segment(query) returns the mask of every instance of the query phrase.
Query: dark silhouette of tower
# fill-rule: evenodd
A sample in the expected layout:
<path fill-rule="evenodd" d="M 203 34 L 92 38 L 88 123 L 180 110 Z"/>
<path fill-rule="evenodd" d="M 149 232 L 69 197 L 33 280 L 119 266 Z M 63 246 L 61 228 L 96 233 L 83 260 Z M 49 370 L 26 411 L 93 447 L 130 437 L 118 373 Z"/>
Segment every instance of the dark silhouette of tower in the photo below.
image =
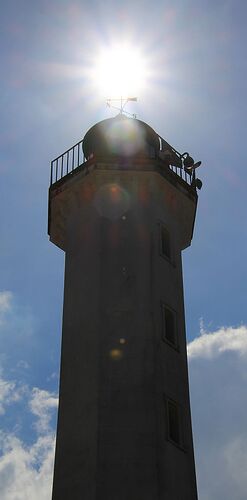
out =
<path fill-rule="evenodd" d="M 52 162 L 49 202 L 49 233 L 51 241 L 66 252 L 60 391 L 53 489 L 53 500 L 196 500 L 197 496 L 190 411 L 182 275 L 181 251 L 191 244 L 197 201 L 196 187 L 201 188 L 201 182 L 195 178 L 195 163 L 188 154 L 181 155 L 144 122 L 121 115 L 107 119 L 93 126 L 81 141 Z"/>

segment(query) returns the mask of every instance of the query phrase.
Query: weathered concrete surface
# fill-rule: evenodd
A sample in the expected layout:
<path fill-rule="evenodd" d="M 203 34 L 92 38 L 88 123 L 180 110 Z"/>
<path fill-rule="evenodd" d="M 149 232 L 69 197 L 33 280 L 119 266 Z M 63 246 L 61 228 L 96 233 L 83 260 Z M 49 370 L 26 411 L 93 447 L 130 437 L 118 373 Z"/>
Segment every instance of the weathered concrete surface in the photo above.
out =
<path fill-rule="evenodd" d="M 59 411 L 53 493 L 53 500 L 197 500 L 190 412 L 185 335 L 181 255 L 181 249 L 189 245 L 197 202 L 155 172 L 130 172 L 102 169 L 93 171 L 89 176 L 72 180 L 51 198 L 51 240 L 63 247 L 66 253 L 63 328 Z M 167 397 L 179 403 L 182 413 L 183 440 L 181 448 L 168 441 L 167 417 L 165 401 Z M 178 351 L 162 340 L 161 300 L 177 312 Z M 163 222 L 171 235 L 172 263 L 160 255 L 159 224 Z"/>

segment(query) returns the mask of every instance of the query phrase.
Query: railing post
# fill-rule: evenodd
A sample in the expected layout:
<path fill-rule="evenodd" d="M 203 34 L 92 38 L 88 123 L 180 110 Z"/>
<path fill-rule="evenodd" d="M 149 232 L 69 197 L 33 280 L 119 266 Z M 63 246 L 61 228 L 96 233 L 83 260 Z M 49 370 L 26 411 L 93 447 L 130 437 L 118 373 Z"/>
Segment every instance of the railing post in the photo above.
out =
<path fill-rule="evenodd" d="M 63 164 L 64 154 L 62 155 L 61 166 L 61 174 L 60 178 L 64 177 L 63 176 Z"/>
<path fill-rule="evenodd" d="M 51 161 L 50 170 L 50 187 L 52 185 L 53 179 L 53 161 Z"/>
<path fill-rule="evenodd" d="M 56 161 L 56 180 L 57 182 L 58 170 L 58 158 Z"/>
<path fill-rule="evenodd" d="M 191 178 L 191 185 L 195 183 L 195 177 L 196 179 L 195 170 L 194 168 L 193 171 Z"/>
<path fill-rule="evenodd" d="M 75 147 L 73 145 L 72 156 L 72 170 L 74 170 L 74 151 Z"/>

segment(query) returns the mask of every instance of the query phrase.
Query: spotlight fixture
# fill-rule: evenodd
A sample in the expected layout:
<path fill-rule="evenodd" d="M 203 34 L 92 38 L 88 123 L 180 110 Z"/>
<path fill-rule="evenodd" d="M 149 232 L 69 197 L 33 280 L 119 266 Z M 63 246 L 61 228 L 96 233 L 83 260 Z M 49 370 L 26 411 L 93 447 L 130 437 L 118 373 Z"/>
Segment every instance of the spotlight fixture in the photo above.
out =
<path fill-rule="evenodd" d="M 183 158 L 183 162 L 184 170 L 191 175 L 193 171 L 201 165 L 201 161 L 199 161 L 195 163 L 193 158 L 192 158 L 187 151 L 180 156 Z"/>
<path fill-rule="evenodd" d="M 194 163 L 194 159 L 190 156 L 189 155 L 190 154 L 186 153 L 187 155 L 184 159 L 183 161 L 184 165 L 184 168 L 187 169 L 191 169 L 193 167 Z"/>
<path fill-rule="evenodd" d="M 202 162 L 200 161 L 197 162 L 193 165 L 193 169 L 195 169 L 199 167 L 200 167 Z"/>
<path fill-rule="evenodd" d="M 196 186 L 199 190 L 202 188 L 202 182 L 198 177 L 195 182 Z"/>
<path fill-rule="evenodd" d="M 199 161 L 195 163 L 190 166 L 187 167 L 184 163 L 184 168 L 187 173 L 192 173 L 192 170 L 193 172 L 196 168 L 200 167 L 200 166 L 202 162 L 200 161 Z"/>

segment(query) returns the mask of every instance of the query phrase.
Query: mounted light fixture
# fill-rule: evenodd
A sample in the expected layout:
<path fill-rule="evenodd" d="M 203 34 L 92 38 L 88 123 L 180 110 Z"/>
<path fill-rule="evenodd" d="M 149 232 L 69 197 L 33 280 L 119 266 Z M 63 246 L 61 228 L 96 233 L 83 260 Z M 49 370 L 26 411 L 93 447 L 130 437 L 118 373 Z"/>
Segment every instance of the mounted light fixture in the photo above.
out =
<path fill-rule="evenodd" d="M 198 177 L 195 182 L 197 189 L 201 190 L 200 189 L 202 188 L 202 182 Z"/>
<path fill-rule="evenodd" d="M 188 167 L 187 168 L 184 164 L 184 167 L 185 171 L 191 174 L 196 168 L 200 167 L 200 166 L 202 162 L 200 161 L 199 161 L 195 163 Z"/>
<path fill-rule="evenodd" d="M 184 158 L 183 162 L 184 164 L 184 168 L 187 169 L 187 168 L 189 169 L 193 167 L 194 163 L 194 159 L 187 153 L 184 153 L 188 155 Z"/>
<path fill-rule="evenodd" d="M 187 152 L 182 155 L 183 161 L 184 169 L 187 173 L 192 174 L 193 171 L 200 166 L 202 162 L 200 161 L 199 161 L 195 163 L 193 158 Z"/>

